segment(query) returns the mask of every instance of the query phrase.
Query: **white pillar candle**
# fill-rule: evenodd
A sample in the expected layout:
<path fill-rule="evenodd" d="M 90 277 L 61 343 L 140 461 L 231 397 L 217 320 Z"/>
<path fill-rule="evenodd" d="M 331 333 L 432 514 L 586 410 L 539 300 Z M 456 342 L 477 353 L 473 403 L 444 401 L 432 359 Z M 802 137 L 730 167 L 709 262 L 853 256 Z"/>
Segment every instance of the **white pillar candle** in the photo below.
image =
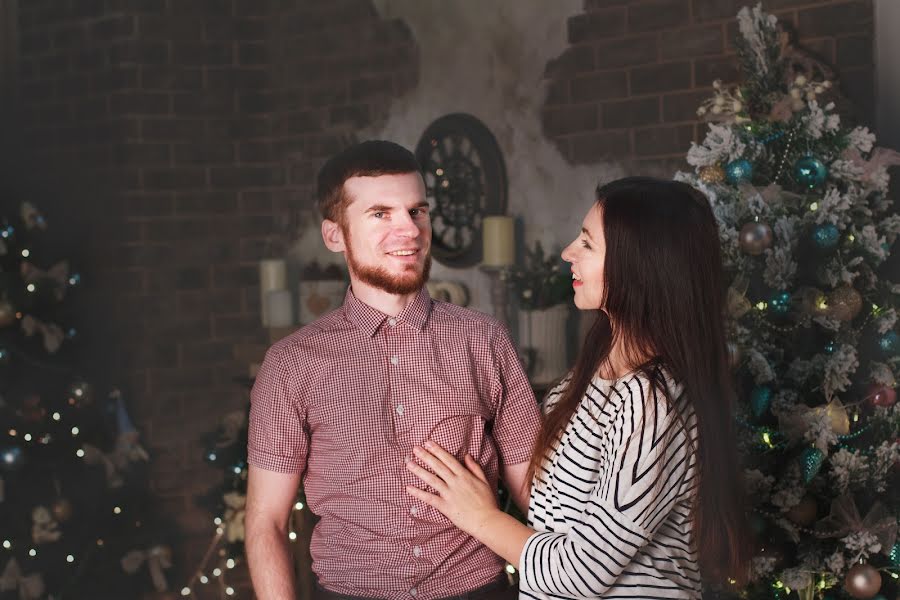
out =
<path fill-rule="evenodd" d="M 281 290 L 274 290 L 267 292 L 265 306 L 267 307 L 268 321 L 268 326 L 272 328 L 288 327 L 294 324 L 292 309 L 292 300 L 290 291 L 283 289 Z"/>
<path fill-rule="evenodd" d="M 286 261 L 283 259 L 267 259 L 260 261 L 259 268 L 260 290 L 260 303 L 262 322 L 263 326 L 270 326 L 267 298 L 267 294 L 272 291 L 281 290 L 286 289 Z"/>
<path fill-rule="evenodd" d="M 484 217 L 482 221 L 483 243 L 483 256 L 482 265 L 490 267 L 507 267 L 513 265 L 515 258 L 515 247 L 514 222 L 513 217 L 502 215 Z"/>

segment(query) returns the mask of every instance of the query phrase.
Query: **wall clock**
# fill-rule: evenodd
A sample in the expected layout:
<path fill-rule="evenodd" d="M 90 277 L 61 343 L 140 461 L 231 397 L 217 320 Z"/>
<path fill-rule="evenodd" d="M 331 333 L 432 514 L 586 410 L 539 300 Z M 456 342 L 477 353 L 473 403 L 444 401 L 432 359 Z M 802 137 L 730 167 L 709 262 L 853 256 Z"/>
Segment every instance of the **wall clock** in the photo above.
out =
<path fill-rule="evenodd" d="M 433 227 L 432 254 L 436 260 L 448 266 L 460 268 L 474 266 L 482 260 L 481 220 L 484 216 L 504 214 L 507 206 L 507 179 L 504 161 L 496 139 L 483 123 L 470 114 L 455 113 L 441 117 L 428 126 L 417 145 L 415 154 L 422 167 Z"/>

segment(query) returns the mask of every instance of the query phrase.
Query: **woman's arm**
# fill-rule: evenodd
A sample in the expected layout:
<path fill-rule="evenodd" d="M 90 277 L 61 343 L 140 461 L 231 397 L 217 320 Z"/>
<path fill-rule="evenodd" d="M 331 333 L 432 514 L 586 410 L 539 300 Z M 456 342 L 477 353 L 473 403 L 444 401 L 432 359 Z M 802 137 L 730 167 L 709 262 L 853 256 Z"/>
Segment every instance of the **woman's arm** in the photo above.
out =
<path fill-rule="evenodd" d="M 461 465 L 454 457 L 439 446 L 430 442 L 425 442 L 426 448 L 414 448 L 415 455 L 435 473 L 430 472 L 410 460 L 406 467 L 423 481 L 439 492 L 438 496 L 412 486 L 407 487 L 408 493 L 439 510 L 460 529 L 480 541 L 501 557 L 517 568 L 522 550 L 529 537 L 536 532 L 498 508 L 494 495 L 480 466 L 470 455 L 465 456 L 465 466 Z"/>

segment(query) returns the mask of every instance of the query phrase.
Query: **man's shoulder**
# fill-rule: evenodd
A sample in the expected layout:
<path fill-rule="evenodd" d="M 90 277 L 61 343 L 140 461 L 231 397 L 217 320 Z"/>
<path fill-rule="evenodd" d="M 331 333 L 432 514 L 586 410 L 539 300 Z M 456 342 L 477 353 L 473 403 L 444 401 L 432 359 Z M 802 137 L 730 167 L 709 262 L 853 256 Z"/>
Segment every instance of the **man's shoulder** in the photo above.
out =
<path fill-rule="evenodd" d="M 506 326 L 492 316 L 474 309 L 463 307 L 450 303 L 437 300 L 433 300 L 432 318 L 436 324 L 455 326 L 491 334 L 499 332 L 506 333 Z"/>
<path fill-rule="evenodd" d="M 332 311 L 323 315 L 314 321 L 302 327 L 273 344 L 270 351 L 280 354 L 288 354 L 314 352 L 330 341 L 337 335 L 351 328 L 345 318 L 343 306 Z"/>

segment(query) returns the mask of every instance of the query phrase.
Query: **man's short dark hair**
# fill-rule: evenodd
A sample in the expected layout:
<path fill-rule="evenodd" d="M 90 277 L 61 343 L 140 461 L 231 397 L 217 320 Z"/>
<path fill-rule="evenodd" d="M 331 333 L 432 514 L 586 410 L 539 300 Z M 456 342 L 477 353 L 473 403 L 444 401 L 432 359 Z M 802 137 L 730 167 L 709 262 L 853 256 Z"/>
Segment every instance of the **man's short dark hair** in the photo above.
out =
<path fill-rule="evenodd" d="M 413 153 L 396 143 L 383 140 L 370 140 L 346 148 L 326 162 L 318 173 L 317 182 L 317 204 L 324 219 L 342 223 L 344 210 L 351 200 L 344 192 L 344 184 L 350 177 L 365 176 L 375 177 L 385 175 L 412 173 L 421 173 L 421 168 Z"/>

